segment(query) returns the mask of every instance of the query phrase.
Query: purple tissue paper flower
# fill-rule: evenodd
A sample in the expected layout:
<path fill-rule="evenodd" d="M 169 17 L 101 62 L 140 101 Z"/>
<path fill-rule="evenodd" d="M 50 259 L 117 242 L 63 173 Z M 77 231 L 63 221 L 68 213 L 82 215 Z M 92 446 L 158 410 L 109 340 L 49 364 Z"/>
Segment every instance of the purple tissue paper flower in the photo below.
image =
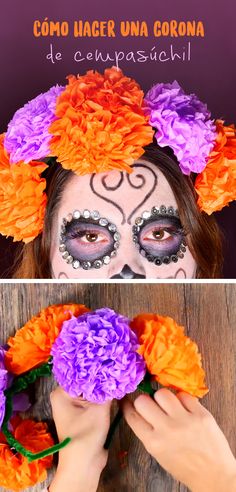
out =
<path fill-rule="evenodd" d="M 53 373 L 57 382 L 72 397 L 81 396 L 88 401 L 96 403 L 102 403 L 107 400 L 120 399 L 128 393 L 135 391 L 139 383 L 143 380 L 146 371 L 144 359 L 136 351 L 139 346 L 136 334 L 129 328 L 129 320 L 123 316 L 108 308 L 103 308 L 71 319 L 64 322 L 60 333 L 52 347 L 51 353 L 53 357 Z"/>
<path fill-rule="evenodd" d="M 176 80 L 170 84 L 157 84 L 150 89 L 147 94 L 144 101 L 145 105 L 145 111 L 150 117 L 150 121 L 151 126 L 157 129 L 155 136 L 158 143 L 161 147 L 169 146 L 173 151 L 178 160 L 182 172 L 188 175 L 192 172 L 200 174 L 206 166 L 207 162 L 207 158 L 213 148 L 216 137 L 216 129 L 213 121 L 210 119 L 211 115 L 206 105 L 199 100 L 195 94 L 186 95 Z"/>
<path fill-rule="evenodd" d="M 47 157 L 50 152 L 49 143 L 52 137 L 48 130 L 52 122 L 56 119 L 55 115 L 56 103 L 57 98 L 65 88 L 57 85 L 48 90 L 46 93 L 43 93 L 30 101 L 17 111 L 8 126 L 4 141 L 4 147 L 10 155 L 10 162 L 15 163 L 22 160 L 27 163 L 33 160 L 41 159 Z"/>
<path fill-rule="evenodd" d="M 4 391 L 7 387 L 8 383 L 8 372 L 5 367 L 4 360 L 5 355 L 5 351 L 0 345 L 0 428 L 1 426 L 4 418 L 5 412 L 5 398 Z"/>

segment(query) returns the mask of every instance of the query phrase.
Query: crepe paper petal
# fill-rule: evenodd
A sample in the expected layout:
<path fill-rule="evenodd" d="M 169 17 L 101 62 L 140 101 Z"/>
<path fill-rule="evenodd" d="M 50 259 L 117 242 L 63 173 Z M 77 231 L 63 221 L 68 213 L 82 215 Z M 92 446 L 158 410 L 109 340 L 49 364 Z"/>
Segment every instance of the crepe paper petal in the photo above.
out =
<path fill-rule="evenodd" d="M 5 360 L 6 367 L 14 374 L 21 374 L 45 362 L 47 362 L 50 357 L 51 348 L 62 327 L 63 321 L 70 319 L 73 314 L 77 316 L 88 311 L 88 309 L 83 305 L 75 304 L 52 305 L 47 308 L 42 310 L 37 316 L 35 316 L 30 320 L 20 329 L 16 333 L 14 337 L 10 337 L 8 341 L 9 349 L 6 353 Z"/>
<path fill-rule="evenodd" d="M 0 432 L 0 485 L 12 491 L 18 491 L 33 486 L 39 482 L 43 482 L 47 476 L 47 469 L 51 467 L 53 458 L 50 456 L 31 463 L 28 462 L 27 458 L 18 453 L 15 453 L 6 442 L 4 435 Z M 14 437 L 24 446 L 29 450 L 33 452 L 38 452 L 48 447 L 53 445 L 53 440 L 48 431 L 47 424 L 42 422 L 35 422 L 29 419 L 23 420 L 18 416 L 12 418 L 11 423 L 13 430 Z"/>
<path fill-rule="evenodd" d="M 205 382 L 205 373 L 202 367 L 200 354 L 197 346 L 189 337 L 185 336 L 183 327 L 178 325 L 171 317 L 164 317 L 154 314 L 139 314 L 131 323 L 131 327 L 137 335 L 140 345 L 138 352 L 143 356 L 146 363 L 148 372 L 152 375 L 157 382 L 164 386 L 184 391 L 194 396 L 203 397 L 208 391 Z"/>
<path fill-rule="evenodd" d="M 30 399 L 29 401 L 29 397 L 26 393 L 22 393 L 14 396 L 13 401 L 13 412 L 26 412 L 31 406 Z"/>
<path fill-rule="evenodd" d="M 10 155 L 10 163 L 17 163 L 21 161 L 28 163 L 32 160 L 36 160 L 47 157 L 49 153 L 49 144 L 51 136 L 47 130 L 55 119 L 56 98 L 63 92 L 64 87 L 56 85 L 48 90 L 48 91 L 39 95 L 30 101 L 17 111 L 10 122 L 7 130 L 4 144 L 7 151 Z"/>
<path fill-rule="evenodd" d="M 1 430 L 4 435 L 7 442 L 10 447 L 28 459 L 29 463 L 49 456 L 59 451 L 66 446 L 72 439 L 68 437 L 59 443 L 35 452 L 25 447 L 13 433 L 12 422 L 14 399 L 17 394 L 26 389 L 40 377 L 47 377 L 51 376 L 52 371 L 51 360 L 49 363 L 41 364 L 40 367 L 35 368 L 14 380 L 10 388 L 5 391 L 6 401 L 6 410 L 3 423 L 2 424 Z"/>
<path fill-rule="evenodd" d="M 15 241 L 23 241 L 26 243 L 33 240 L 43 229 L 44 218 L 47 199 L 45 194 L 46 180 L 40 176 L 47 167 L 45 163 L 34 161 L 26 165 L 24 162 L 20 162 L 11 167 L 8 154 L 4 148 L 4 133 L 0 137 L 0 233 L 6 236 L 12 236 Z"/>
<path fill-rule="evenodd" d="M 178 160 L 182 172 L 188 175 L 192 172 L 197 173 L 201 172 L 205 167 L 207 163 L 207 158 L 213 148 L 216 136 L 215 126 L 214 122 L 210 119 L 210 114 L 206 105 L 199 100 L 195 94 L 187 95 L 180 86 L 176 80 L 172 83 L 164 84 L 162 83 L 154 85 L 148 92 L 145 98 L 145 112 L 150 116 L 150 123 L 156 130 L 155 137 L 160 147 L 170 147 L 173 151 Z"/>
<path fill-rule="evenodd" d="M 231 201 L 236 200 L 236 129 L 234 125 L 228 126 L 224 126 L 224 122 L 221 120 L 217 120 L 217 137 L 215 146 L 208 159 L 207 165 L 202 173 L 197 176 L 195 183 L 195 188 L 198 195 L 198 207 L 209 215 L 216 211 L 220 211 L 224 207 L 228 205 Z"/>
<path fill-rule="evenodd" d="M 53 374 L 59 385 L 72 397 L 81 396 L 88 401 L 96 403 L 102 403 L 107 400 L 121 399 L 128 393 L 135 391 L 138 385 L 144 377 L 146 370 L 143 358 L 137 353 L 138 345 L 137 338 L 130 328 L 128 319 L 108 308 L 103 308 L 78 317 L 74 317 L 63 323 L 63 327 L 52 348 L 53 364 Z"/>
<path fill-rule="evenodd" d="M 6 389 L 8 385 L 9 379 L 9 374 L 6 368 L 5 363 L 5 351 L 1 345 L 0 348 L 0 427 L 1 427 L 5 414 L 5 404 L 6 400 L 4 392 Z"/>
<path fill-rule="evenodd" d="M 120 69 L 113 67 L 105 70 L 103 74 L 91 70 L 81 77 L 69 76 L 67 86 L 57 100 L 56 109 L 56 119 L 50 127 L 49 132 L 53 135 L 50 144 L 50 153 L 57 158 L 64 168 L 69 169 L 80 175 L 109 171 L 115 169 L 121 171 L 132 172 L 131 166 L 144 152 L 143 147 L 153 141 L 153 131 L 148 122 L 148 117 L 143 114 L 143 93 L 135 80 L 124 76 Z"/>

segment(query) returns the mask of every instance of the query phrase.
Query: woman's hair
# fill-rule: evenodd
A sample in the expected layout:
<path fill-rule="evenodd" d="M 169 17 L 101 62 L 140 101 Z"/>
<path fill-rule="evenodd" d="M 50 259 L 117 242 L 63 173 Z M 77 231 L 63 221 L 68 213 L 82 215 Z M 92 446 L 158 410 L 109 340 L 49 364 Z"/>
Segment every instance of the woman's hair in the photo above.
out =
<path fill-rule="evenodd" d="M 222 265 L 223 261 L 222 252 L 222 236 L 214 217 L 206 214 L 200 211 L 197 205 L 197 197 L 194 187 L 194 176 L 185 176 L 181 171 L 177 161 L 172 151 L 168 148 L 162 149 L 155 144 L 151 144 L 145 147 L 145 152 L 141 158 L 156 165 L 166 178 L 174 194 L 178 207 L 181 222 L 188 235 L 188 245 L 193 256 L 197 264 L 197 269 L 196 278 L 220 278 L 222 274 Z M 46 191 L 48 199 L 46 210 L 43 232 L 35 239 L 30 243 L 23 246 L 16 256 L 15 271 L 13 278 L 52 278 L 50 260 L 51 238 L 54 218 L 57 214 L 58 209 L 64 188 L 74 174 L 72 171 L 65 170 L 62 166 L 54 161 L 44 173 L 47 183 Z"/>

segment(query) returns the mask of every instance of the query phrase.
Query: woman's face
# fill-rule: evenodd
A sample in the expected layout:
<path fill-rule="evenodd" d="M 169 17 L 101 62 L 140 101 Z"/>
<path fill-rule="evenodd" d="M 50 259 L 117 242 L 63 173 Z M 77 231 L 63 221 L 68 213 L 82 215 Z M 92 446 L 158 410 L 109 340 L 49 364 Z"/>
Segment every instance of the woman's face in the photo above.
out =
<path fill-rule="evenodd" d="M 196 263 L 187 245 L 188 238 L 178 217 L 177 204 L 171 188 L 163 174 L 151 163 L 140 160 L 133 166 L 134 170 L 130 175 L 116 171 L 94 175 L 78 176 L 74 175 L 65 187 L 52 230 L 51 258 L 52 278 L 84 278 L 88 279 L 97 278 L 118 278 L 122 279 L 143 278 L 151 279 L 166 278 L 194 278 L 196 273 Z"/>

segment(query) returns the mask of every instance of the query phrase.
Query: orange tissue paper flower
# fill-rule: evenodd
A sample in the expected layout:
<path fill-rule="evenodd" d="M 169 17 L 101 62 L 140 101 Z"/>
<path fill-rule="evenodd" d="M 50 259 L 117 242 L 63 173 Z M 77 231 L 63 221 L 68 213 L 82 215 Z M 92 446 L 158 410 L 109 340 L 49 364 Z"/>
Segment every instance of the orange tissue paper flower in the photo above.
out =
<path fill-rule="evenodd" d="M 216 121 L 217 131 L 217 138 L 215 146 L 209 157 L 207 164 L 203 172 L 196 177 L 195 188 L 198 195 L 198 206 L 209 215 L 216 211 L 220 210 L 230 202 L 236 199 L 236 129 L 234 125 L 228 126 L 224 126 L 224 122 L 220 120 Z"/>
<path fill-rule="evenodd" d="M 153 314 L 139 314 L 131 323 L 131 328 L 137 333 L 140 345 L 138 352 L 143 356 L 146 363 L 148 372 L 163 386 L 184 391 L 194 396 L 202 397 L 209 391 L 205 385 L 205 373 L 201 364 L 201 357 L 196 344 L 184 334 L 184 328 L 180 326 L 170 317 L 164 317 Z"/>
<path fill-rule="evenodd" d="M 5 437 L 0 431 L 0 486 L 8 489 L 12 491 L 18 491 L 23 490 L 45 480 L 47 476 L 47 469 L 51 467 L 53 462 L 53 457 L 49 456 L 29 463 L 26 457 L 12 451 L 8 444 L 6 442 Z M 27 449 L 36 453 L 53 446 L 54 442 L 52 437 L 48 431 L 47 424 L 42 422 L 35 422 L 29 419 L 23 420 L 18 416 L 11 419 L 11 423 L 13 430 L 12 432 L 15 438 Z"/>
<path fill-rule="evenodd" d="M 148 122 L 149 117 L 145 115 L 142 108 L 143 102 L 143 93 L 138 84 L 132 79 L 124 76 L 120 69 L 113 67 L 105 70 L 103 74 L 91 70 L 82 76 L 69 76 L 66 88 L 57 99 L 56 110 L 56 120 L 51 124 L 49 131 L 53 136 L 50 143 L 51 154 L 55 156 L 65 169 L 70 169 L 80 175 L 91 173 L 103 172 L 114 169 L 132 172 L 130 165 L 144 153 L 143 147 L 153 141 L 153 131 Z"/>
<path fill-rule="evenodd" d="M 10 347 L 5 356 L 5 364 L 8 370 L 13 373 L 19 375 L 38 366 L 43 363 L 47 362 L 50 356 L 51 349 L 52 345 L 59 334 L 64 321 L 70 319 L 72 315 L 78 316 L 88 311 L 88 310 L 84 305 L 74 304 L 60 305 L 53 305 L 44 309 L 36 316 L 30 320 L 20 329 L 16 333 L 14 337 L 10 337 L 7 343 Z"/>
<path fill-rule="evenodd" d="M 43 225 L 47 198 L 44 192 L 46 185 L 46 180 L 41 177 L 41 173 L 47 168 L 47 164 L 36 161 L 32 161 L 27 164 L 22 161 L 12 165 L 9 161 L 9 156 L 4 148 L 4 133 L 0 137 L 0 233 L 7 236 L 12 236 L 15 241 L 23 241 L 27 243 L 34 239 L 43 230 Z"/>

